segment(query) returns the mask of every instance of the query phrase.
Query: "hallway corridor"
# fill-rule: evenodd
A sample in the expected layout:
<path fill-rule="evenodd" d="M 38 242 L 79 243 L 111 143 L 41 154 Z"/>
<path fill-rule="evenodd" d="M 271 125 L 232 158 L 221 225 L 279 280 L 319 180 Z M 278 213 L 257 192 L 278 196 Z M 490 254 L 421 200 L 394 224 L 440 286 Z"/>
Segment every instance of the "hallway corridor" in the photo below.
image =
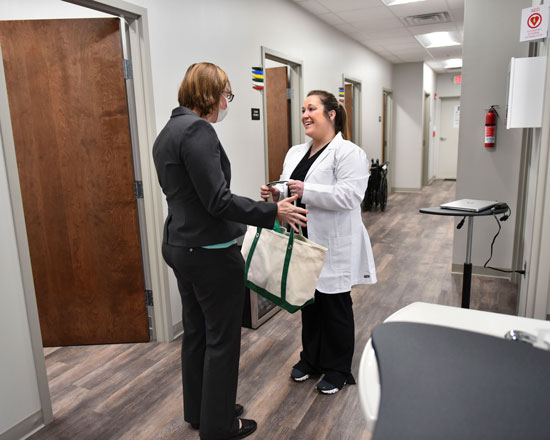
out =
<path fill-rule="evenodd" d="M 55 418 L 54 422 L 30 438 L 34 440 L 167 440 L 198 439 L 198 433 L 183 423 L 180 366 L 180 338 L 171 343 L 155 343 L 54 348 L 45 350 Z M 363 217 L 371 238 L 377 267 L 378 284 L 355 289 L 353 294 L 356 329 L 356 347 L 352 372 L 357 375 L 361 354 L 373 328 L 398 309 L 414 301 L 420 301 L 459 306 L 461 293 L 461 275 L 451 275 L 452 242 L 454 222 L 452 218 L 418 214 L 418 208 L 432 206 L 454 199 L 455 182 L 438 180 L 418 193 L 390 194 L 386 211 L 364 212 Z M 244 416 L 258 420 L 258 431 L 249 438 L 259 440 L 365 440 L 370 439 L 362 413 L 356 386 L 348 386 L 333 396 L 321 395 L 314 390 L 315 381 L 309 380 L 304 383 L 294 383 L 288 378 L 291 367 L 298 359 L 300 348 L 300 315 L 280 312 L 257 330 L 243 329 L 238 401 L 246 406 Z M 506 280 L 473 276 L 471 308 L 513 314 L 516 306 L 516 286 Z"/>

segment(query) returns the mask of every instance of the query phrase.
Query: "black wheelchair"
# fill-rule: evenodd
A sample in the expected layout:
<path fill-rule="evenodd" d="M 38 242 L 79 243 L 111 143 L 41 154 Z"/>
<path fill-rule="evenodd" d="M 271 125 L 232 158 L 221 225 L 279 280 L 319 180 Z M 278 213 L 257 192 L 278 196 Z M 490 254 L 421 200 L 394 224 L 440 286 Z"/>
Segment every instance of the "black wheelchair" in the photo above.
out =
<path fill-rule="evenodd" d="M 364 199 L 361 204 L 363 211 L 369 211 L 374 207 L 380 206 L 381 211 L 385 210 L 387 203 L 388 188 L 387 181 L 387 175 L 389 162 L 385 162 L 380 165 L 378 158 L 375 163 L 373 158 L 371 161 L 370 174 L 367 190 L 366 190 Z"/>

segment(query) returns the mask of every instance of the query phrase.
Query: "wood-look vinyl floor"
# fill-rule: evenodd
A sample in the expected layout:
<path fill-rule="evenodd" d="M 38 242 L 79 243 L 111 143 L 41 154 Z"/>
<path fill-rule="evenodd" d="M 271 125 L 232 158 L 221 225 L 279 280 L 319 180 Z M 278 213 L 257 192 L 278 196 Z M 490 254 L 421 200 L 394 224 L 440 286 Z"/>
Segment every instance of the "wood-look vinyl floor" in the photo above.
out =
<path fill-rule="evenodd" d="M 183 422 L 180 368 L 180 339 L 173 342 L 51 348 L 45 350 L 55 421 L 29 438 L 33 440 L 153 440 L 198 439 L 198 433 Z M 356 348 L 352 370 L 357 375 L 361 354 L 373 328 L 398 309 L 414 301 L 420 301 L 459 306 L 461 293 L 461 276 L 450 274 L 454 218 L 419 214 L 418 209 L 454 199 L 455 182 L 437 181 L 417 193 L 400 193 L 390 195 L 386 212 L 373 211 L 364 213 L 364 220 L 372 240 L 379 282 L 375 285 L 358 288 L 352 292 L 356 326 Z M 333 396 L 320 395 L 314 389 L 315 381 L 309 380 L 304 383 L 293 383 L 288 376 L 292 365 L 298 358 L 300 347 L 300 316 L 280 312 L 257 330 L 243 329 L 238 401 L 246 406 L 244 416 L 258 421 L 259 429 L 249 438 L 260 440 L 366 440 L 371 438 L 363 418 L 356 386 L 348 386 Z M 471 308 L 515 314 L 517 287 L 508 280 L 474 276 L 472 282 Z"/>

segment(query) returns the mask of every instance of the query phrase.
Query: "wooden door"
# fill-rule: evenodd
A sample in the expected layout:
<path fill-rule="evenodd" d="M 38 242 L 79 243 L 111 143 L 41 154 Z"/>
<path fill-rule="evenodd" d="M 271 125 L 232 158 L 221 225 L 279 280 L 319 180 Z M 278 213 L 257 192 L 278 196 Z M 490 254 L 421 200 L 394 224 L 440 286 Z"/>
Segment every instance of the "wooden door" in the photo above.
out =
<path fill-rule="evenodd" d="M 0 21 L 0 36 L 27 232 L 43 342 L 48 346 L 148 341 L 149 335 L 144 293 L 144 280 L 136 203 L 133 188 L 133 169 L 128 112 L 123 74 L 121 38 L 118 19 L 73 19 L 63 20 Z"/>
<path fill-rule="evenodd" d="M 345 100 L 344 100 L 346 112 L 347 120 L 346 124 L 348 133 L 348 140 L 353 140 L 353 84 L 345 84 L 345 88 L 344 92 Z"/>
<path fill-rule="evenodd" d="M 291 145 L 289 100 L 287 99 L 288 77 L 287 66 L 281 67 L 267 68 L 265 81 L 267 129 L 268 139 L 267 145 L 268 153 L 268 175 L 269 181 L 274 181 L 279 180 L 283 167 L 284 159 Z"/>

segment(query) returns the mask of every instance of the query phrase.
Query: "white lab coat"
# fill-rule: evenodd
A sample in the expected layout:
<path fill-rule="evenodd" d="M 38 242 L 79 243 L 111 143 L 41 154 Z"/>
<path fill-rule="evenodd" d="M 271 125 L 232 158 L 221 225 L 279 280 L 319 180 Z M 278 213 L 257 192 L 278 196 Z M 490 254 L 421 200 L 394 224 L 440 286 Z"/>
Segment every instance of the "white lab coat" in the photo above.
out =
<path fill-rule="evenodd" d="M 328 248 L 328 253 L 316 289 L 324 293 L 338 293 L 351 290 L 352 286 L 360 284 L 372 284 L 376 282 L 375 264 L 369 237 L 366 229 L 362 221 L 360 205 L 367 187 L 370 170 L 368 159 L 365 153 L 361 148 L 349 141 L 343 139 L 339 132 L 309 169 L 305 179 L 302 200 L 309 212 L 307 226 L 309 239 Z M 286 155 L 280 180 L 289 180 L 292 172 L 311 146 L 310 141 L 304 144 L 293 146 Z M 277 188 L 285 194 L 288 190 L 285 184 L 278 184 Z"/>

